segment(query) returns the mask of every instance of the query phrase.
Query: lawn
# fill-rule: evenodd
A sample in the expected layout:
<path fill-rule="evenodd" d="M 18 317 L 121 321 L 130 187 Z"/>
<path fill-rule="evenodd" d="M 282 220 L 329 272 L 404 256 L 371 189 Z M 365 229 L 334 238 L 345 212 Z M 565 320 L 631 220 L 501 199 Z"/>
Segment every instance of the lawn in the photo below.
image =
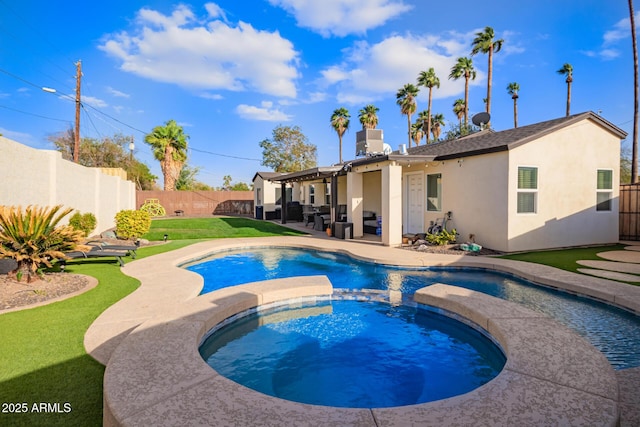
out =
<path fill-rule="evenodd" d="M 542 264 L 578 273 L 577 269 L 583 267 L 576 263 L 579 260 L 603 260 L 597 256 L 597 253 L 615 250 L 623 250 L 626 245 L 615 245 L 579 248 L 575 248 L 556 250 L 528 252 L 501 256 L 500 258 L 516 260 Z"/>
<path fill-rule="evenodd" d="M 42 307 L 0 315 L 0 405 L 0 425 L 31 426 L 98 426 L 102 425 L 102 396 L 104 367 L 86 354 L 83 344 L 84 334 L 91 324 L 104 310 L 135 290 L 139 285 L 138 281 L 123 274 L 113 261 L 95 260 L 68 261 L 67 272 L 90 275 L 100 280 L 97 287 L 81 295 Z M 272 223 L 238 218 L 209 218 L 199 219 L 154 220 L 148 238 L 170 232 L 171 243 L 142 248 L 138 252 L 138 259 L 190 245 L 204 238 L 249 237 L 280 235 L 291 235 L 292 231 Z M 197 241 L 185 236 L 196 236 Z M 16 410 L 26 410 L 20 413 Z"/>
<path fill-rule="evenodd" d="M 295 230 L 284 228 L 277 224 L 270 222 L 238 217 L 217 217 L 211 218 L 171 219 L 153 220 L 150 231 L 143 238 L 155 241 L 163 240 L 163 236 L 167 234 L 169 240 L 182 239 L 210 239 L 234 237 L 257 237 L 286 235 L 291 236 L 302 235 L 303 233 Z"/>

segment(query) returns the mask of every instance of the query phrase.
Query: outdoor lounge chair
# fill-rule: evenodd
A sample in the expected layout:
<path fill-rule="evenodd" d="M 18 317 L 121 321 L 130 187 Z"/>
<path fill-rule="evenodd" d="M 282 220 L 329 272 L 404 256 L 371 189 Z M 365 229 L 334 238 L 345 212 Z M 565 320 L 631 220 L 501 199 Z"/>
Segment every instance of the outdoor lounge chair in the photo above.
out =
<path fill-rule="evenodd" d="M 90 250 L 85 252 L 83 251 L 73 251 L 65 253 L 66 257 L 71 259 L 82 258 L 115 257 L 121 267 L 125 266 L 122 258 L 129 253 L 125 250 L 108 250 L 102 249 L 97 246 L 93 246 Z M 66 265 L 66 260 L 61 260 L 61 267 L 63 270 Z"/>
<path fill-rule="evenodd" d="M 130 255 L 134 260 L 138 254 L 136 252 L 139 247 L 138 243 L 134 245 L 116 244 L 112 244 L 104 242 L 98 241 L 90 241 L 85 244 L 87 245 L 97 247 L 102 250 L 111 251 L 127 251 L 127 254 Z"/>

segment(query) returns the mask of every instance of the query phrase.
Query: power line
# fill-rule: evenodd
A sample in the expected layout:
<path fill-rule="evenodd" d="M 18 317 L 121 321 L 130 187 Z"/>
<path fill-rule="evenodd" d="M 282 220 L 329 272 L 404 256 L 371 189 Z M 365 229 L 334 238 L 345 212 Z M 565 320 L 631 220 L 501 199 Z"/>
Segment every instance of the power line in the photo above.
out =
<path fill-rule="evenodd" d="M 241 160 L 256 161 L 263 161 L 260 159 L 250 158 L 238 156 L 228 155 L 213 152 L 192 148 L 194 147 L 189 147 L 190 150 L 207 154 L 223 157 L 237 159 Z"/>
<path fill-rule="evenodd" d="M 41 115 L 24 111 L 10 107 L 2 105 L 0 105 L 0 108 L 4 108 L 10 110 L 24 114 L 33 116 L 49 120 L 71 123 L 72 123 L 70 120 L 54 118 Z"/>

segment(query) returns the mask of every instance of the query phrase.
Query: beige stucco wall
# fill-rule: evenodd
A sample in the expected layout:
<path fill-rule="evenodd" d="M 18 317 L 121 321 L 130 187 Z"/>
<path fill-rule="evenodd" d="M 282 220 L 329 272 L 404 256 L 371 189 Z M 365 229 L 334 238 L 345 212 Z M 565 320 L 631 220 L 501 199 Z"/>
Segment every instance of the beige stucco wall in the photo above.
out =
<path fill-rule="evenodd" d="M 510 153 L 508 207 L 510 214 L 507 251 L 513 251 L 618 242 L 618 216 L 620 139 L 590 121 L 582 121 L 529 144 L 513 149 Z M 517 175 L 519 166 L 534 166 L 538 168 L 537 214 L 517 214 Z M 613 169 L 613 202 L 611 211 L 596 211 L 597 169 Z"/>
<path fill-rule="evenodd" d="M 499 247 L 505 247 L 507 235 L 507 190 L 508 160 L 506 152 L 502 152 L 445 161 L 435 162 L 403 168 L 403 173 L 415 173 L 418 168 L 424 170 L 424 185 L 425 197 L 424 216 L 425 232 L 431 222 L 443 218 L 447 211 L 451 211 L 453 224 L 459 234 L 459 242 L 469 241 L 472 233 L 475 237 L 475 241 L 484 246 L 500 250 Z M 427 175 L 442 174 L 442 211 L 427 211 L 426 201 Z"/>
<path fill-rule="evenodd" d="M 280 205 L 276 205 L 276 190 L 282 187 L 279 182 L 275 182 L 263 179 L 262 177 L 258 175 L 253 182 L 254 186 L 254 206 L 263 206 L 263 220 L 266 216 L 266 212 L 272 212 L 276 210 L 276 207 L 280 208 Z"/>
<path fill-rule="evenodd" d="M 0 182 L 0 205 L 28 205 L 51 206 L 61 204 L 65 207 L 70 207 L 83 213 L 93 213 L 97 220 L 96 234 L 115 226 L 115 214 L 121 210 L 135 209 L 135 184 L 120 177 L 103 174 L 99 168 L 88 168 L 63 159 L 60 152 L 49 150 L 38 150 L 0 136 L 0 168 L 3 178 Z M 67 217 L 62 223 L 67 223 Z"/>

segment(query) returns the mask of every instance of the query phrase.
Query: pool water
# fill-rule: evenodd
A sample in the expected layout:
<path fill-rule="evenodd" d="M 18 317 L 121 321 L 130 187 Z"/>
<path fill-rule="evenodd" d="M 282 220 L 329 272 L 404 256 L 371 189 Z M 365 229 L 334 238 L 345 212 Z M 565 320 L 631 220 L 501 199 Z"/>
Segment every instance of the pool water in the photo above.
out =
<path fill-rule="evenodd" d="M 500 372 L 506 361 L 502 352 L 491 340 L 463 323 L 426 310 L 377 302 L 365 302 L 350 300 L 335 300 L 301 308 L 269 311 L 244 317 L 213 333 L 200 348 L 201 355 L 213 369 L 228 378 L 262 393 L 297 402 L 338 407 L 376 408 L 408 405 L 428 402 L 466 393 L 488 382 Z"/>
<path fill-rule="evenodd" d="M 357 260 L 341 254 L 289 248 L 257 248 L 253 249 L 219 253 L 187 268 L 202 275 L 205 282 L 203 293 L 230 286 L 256 281 L 296 276 L 315 275 L 327 275 L 335 288 L 394 290 L 410 295 L 420 288 L 436 283 L 443 283 L 462 287 L 519 303 L 529 308 L 545 314 L 574 330 L 589 341 L 605 355 L 616 370 L 640 366 L 640 317 L 621 309 L 589 299 L 543 287 L 507 274 L 479 269 L 415 268 L 396 268 Z"/>

